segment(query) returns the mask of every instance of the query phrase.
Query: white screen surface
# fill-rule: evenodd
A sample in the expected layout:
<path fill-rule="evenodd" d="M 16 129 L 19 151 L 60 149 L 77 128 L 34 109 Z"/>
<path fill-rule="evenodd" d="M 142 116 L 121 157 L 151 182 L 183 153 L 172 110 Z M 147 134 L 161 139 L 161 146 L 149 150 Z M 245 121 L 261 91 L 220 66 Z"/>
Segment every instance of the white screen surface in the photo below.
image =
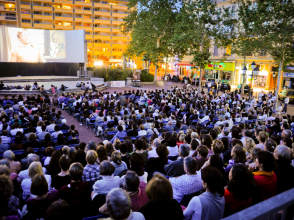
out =
<path fill-rule="evenodd" d="M 0 27 L 0 62 L 27 62 L 31 63 L 46 62 L 77 63 L 84 63 L 85 59 L 84 40 L 84 30 L 66 30 L 68 31 L 60 30 L 50 30 L 28 29 L 5 27 Z"/>

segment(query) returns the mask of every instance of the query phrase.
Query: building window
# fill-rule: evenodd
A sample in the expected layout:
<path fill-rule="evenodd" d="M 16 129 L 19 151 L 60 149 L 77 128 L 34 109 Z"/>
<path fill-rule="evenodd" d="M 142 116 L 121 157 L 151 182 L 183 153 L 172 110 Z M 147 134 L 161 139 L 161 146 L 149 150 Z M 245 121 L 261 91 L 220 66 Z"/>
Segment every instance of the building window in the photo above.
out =
<path fill-rule="evenodd" d="M 217 45 L 214 45 L 214 51 L 213 55 L 216 56 L 218 56 L 218 49 Z"/>
<path fill-rule="evenodd" d="M 22 19 L 22 23 L 30 23 L 30 20 L 24 19 Z"/>
<path fill-rule="evenodd" d="M 38 24 L 42 22 L 39 20 L 33 20 L 35 21 L 33 22 Z"/>
<path fill-rule="evenodd" d="M 21 10 L 21 14 L 30 14 L 30 11 L 27 11 Z"/>
<path fill-rule="evenodd" d="M 50 13 L 48 12 L 44 12 L 44 15 L 50 16 Z"/>

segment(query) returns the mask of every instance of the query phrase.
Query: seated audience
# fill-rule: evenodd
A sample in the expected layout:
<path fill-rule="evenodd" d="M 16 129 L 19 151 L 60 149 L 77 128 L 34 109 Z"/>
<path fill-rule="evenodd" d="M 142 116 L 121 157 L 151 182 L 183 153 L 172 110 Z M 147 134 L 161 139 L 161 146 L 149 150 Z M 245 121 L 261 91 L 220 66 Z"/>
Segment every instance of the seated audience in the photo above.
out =
<path fill-rule="evenodd" d="M 145 191 L 148 197 L 149 201 L 146 205 L 142 206 L 139 210 L 144 216 L 146 220 L 151 220 L 174 219 L 183 219 L 183 213 L 180 205 L 173 197 L 173 190 L 170 182 L 164 177 L 159 174 L 155 174 L 153 178 L 149 181 L 145 189 Z"/>
<path fill-rule="evenodd" d="M 201 171 L 203 186 L 206 190 L 202 195 L 193 197 L 188 206 L 184 211 L 184 215 L 185 219 L 222 219 L 224 214 L 225 206 L 224 189 L 222 184 L 223 180 L 221 172 L 217 169 L 211 166 L 207 166 Z"/>
<path fill-rule="evenodd" d="M 247 208 L 251 206 L 252 202 L 252 197 L 255 191 L 255 186 L 253 174 L 251 173 L 245 165 L 239 164 L 235 164 L 231 169 L 229 173 L 229 182 L 227 188 L 225 188 L 225 195 L 224 193 L 225 201 L 225 212 L 224 216 L 228 216 L 235 213 Z"/>
<path fill-rule="evenodd" d="M 179 157 L 177 160 L 170 163 L 166 165 L 165 166 L 164 168 L 167 175 L 167 176 L 172 177 L 177 177 L 185 174 L 184 168 L 183 165 L 184 158 L 188 156 L 190 152 L 190 148 L 188 145 L 184 144 L 180 146 L 178 150 Z"/>
<path fill-rule="evenodd" d="M 172 186 L 173 190 L 173 198 L 179 202 L 180 203 L 182 199 L 185 195 L 188 195 L 196 192 L 202 189 L 203 187 L 202 185 L 201 172 L 197 171 L 197 161 L 193 158 L 189 156 L 184 158 L 184 170 L 186 174 L 178 177 L 175 177 L 169 178 L 169 180 Z"/>
<path fill-rule="evenodd" d="M 83 181 L 89 181 L 87 182 L 94 181 L 98 180 L 100 173 L 100 165 L 98 165 L 97 161 L 98 157 L 97 153 L 93 150 L 88 150 L 86 156 L 87 165 L 84 167 L 83 174 L 83 178 L 82 176 Z"/>
<path fill-rule="evenodd" d="M 36 195 L 35 199 L 32 197 L 28 198 L 27 203 L 27 207 L 29 219 L 37 219 L 44 218 L 46 214 L 46 212 L 49 206 L 55 201 L 59 199 L 58 190 L 54 189 L 48 192 L 48 184 L 46 178 L 43 176 L 45 175 L 37 174 L 32 178 L 31 188 L 30 189 L 32 195 Z"/>
<path fill-rule="evenodd" d="M 74 220 L 78 220 L 82 219 L 87 216 L 88 216 L 91 199 L 91 187 L 89 183 L 84 181 L 82 181 L 83 169 L 83 168 L 82 164 L 78 163 L 72 163 L 69 169 L 69 175 L 71 179 L 71 183 L 62 187 L 59 191 L 59 195 L 60 199 L 63 199 L 69 204 L 72 211 L 72 219 Z"/>
<path fill-rule="evenodd" d="M 57 190 L 58 190 L 64 186 L 70 184 L 71 180 L 70 176 L 69 175 L 69 169 L 71 162 L 69 158 L 67 156 L 63 155 L 64 156 L 61 156 L 59 160 L 59 164 L 61 171 L 61 172 L 52 178 L 52 180 L 51 187 Z"/>

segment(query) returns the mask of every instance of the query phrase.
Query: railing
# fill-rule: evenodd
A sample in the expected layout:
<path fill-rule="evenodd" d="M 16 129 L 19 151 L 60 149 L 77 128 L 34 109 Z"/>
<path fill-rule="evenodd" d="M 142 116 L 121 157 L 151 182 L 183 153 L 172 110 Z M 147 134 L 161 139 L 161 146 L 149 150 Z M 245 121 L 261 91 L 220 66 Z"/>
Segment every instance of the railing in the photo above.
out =
<path fill-rule="evenodd" d="M 292 207 L 288 210 L 289 206 L 290 206 L 294 205 L 294 188 L 291 189 L 278 195 L 257 204 L 241 211 L 225 218 L 222 220 L 254 220 L 265 219 L 277 213 L 282 210 L 283 210 L 282 216 L 281 220 L 285 220 L 287 213 L 287 211 L 292 211 L 292 213 L 287 214 L 292 216 L 287 216 L 287 218 L 292 219 L 293 219 L 293 207 Z"/>
<path fill-rule="evenodd" d="M 5 19 L 16 20 L 18 18 L 11 16 L 5 16 Z"/>

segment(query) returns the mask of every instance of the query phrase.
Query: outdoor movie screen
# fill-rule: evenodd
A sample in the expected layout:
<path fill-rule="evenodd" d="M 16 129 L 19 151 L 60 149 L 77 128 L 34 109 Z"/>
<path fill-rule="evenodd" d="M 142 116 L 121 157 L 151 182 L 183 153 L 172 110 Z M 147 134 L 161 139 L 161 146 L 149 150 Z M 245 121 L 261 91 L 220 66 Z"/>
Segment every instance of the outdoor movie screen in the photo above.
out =
<path fill-rule="evenodd" d="M 42 63 L 51 62 L 74 63 L 84 63 L 85 57 L 84 44 L 84 30 L 51 30 L 31 29 L 27 29 L 8 27 L 0 27 L 0 62 L 22 62 L 37 63 L 44 62 Z"/>

